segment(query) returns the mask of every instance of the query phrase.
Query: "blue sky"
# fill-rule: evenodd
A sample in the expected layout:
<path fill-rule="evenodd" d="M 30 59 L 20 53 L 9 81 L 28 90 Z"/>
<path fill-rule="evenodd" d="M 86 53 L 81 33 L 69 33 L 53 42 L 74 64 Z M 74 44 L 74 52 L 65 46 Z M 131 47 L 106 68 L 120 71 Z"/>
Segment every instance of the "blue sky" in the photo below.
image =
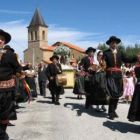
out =
<path fill-rule="evenodd" d="M 4 29 L 12 34 L 12 38 L 11 45 L 22 57 L 22 51 L 27 48 L 27 28 L 26 28 L 29 24 L 37 6 L 38 5 L 40 11 L 47 25 L 49 25 L 48 34 L 48 38 L 49 46 L 59 40 L 71 43 L 83 48 L 86 48 L 90 46 L 96 47 L 100 43 L 104 43 L 111 35 L 115 35 L 121 38 L 123 43 L 126 45 L 133 45 L 136 43 L 140 43 L 140 1 L 138 0 L 21 0 L 8 0 L 6 1 L 1 1 L 0 16 L 1 14 L 0 23 L 0 28 Z"/>

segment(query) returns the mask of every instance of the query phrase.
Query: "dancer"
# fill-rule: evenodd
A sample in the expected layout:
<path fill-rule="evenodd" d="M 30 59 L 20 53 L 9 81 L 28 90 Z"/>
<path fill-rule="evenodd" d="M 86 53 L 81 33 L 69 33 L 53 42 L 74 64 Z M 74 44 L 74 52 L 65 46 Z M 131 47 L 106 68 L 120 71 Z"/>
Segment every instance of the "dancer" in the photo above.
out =
<path fill-rule="evenodd" d="M 135 86 L 134 94 L 132 100 L 128 114 L 128 117 L 126 118 L 130 119 L 128 120 L 132 122 L 136 121 L 140 121 L 140 56 L 139 54 L 138 61 L 135 66 L 135 69 L 134 69 L 137 80 L 137 82 Z"/>
<path fill-rule="evenodd" d="M 91 100 L 91 104 L 93 105 L 97 105 L 96 110 L 97 112 L 101 112 L 100 111 L 99 105 L 103 105 L 101 107 L 101 109 L 104 113 L 106 110 L 105 106 L 103 106 L 108 104 L 107 97 L 105 91 L 106 82 L 105 75 L 106 64 L 104 60 L 102 59 L 103 55 L 103 51 L 99 50 L 96 50 L 95 55 L 94 53 L 94 58 L 93 65 L 98 66 L 97 70 L 96 70 L 91 79 L 90 88 Z"/>
<path fill-rule="evenodd" d="M 80 65 L 81 72 L 82 70 L 85 74 L 83 75 L 87 76 L 85 78 L 85 90 L 87 94 L 86 97 L 85 108 L 87 109 L 91 108 L 90 98 L 91 98 L 89 94 L 90 92 L 89 88 L 90 90 L 90 80 L 89 79 L 91 78 L 87 77 L 91 75 L 89 74 L 93 74 L 92 73 L 89 68 L 93 63 L 94 52 L 97 50 L 91 47 L 90 47 L 84 52 L 88 55 L 82 59 Z"/>
<path fill-rule="evenodd" d="M 133 63 L 137 61 L 137 57 L 129 58 L 124 55 L 120 50 L 117 50 L 117 46 L 121 41 L 120 39 L 114 36 L 113 36 L 109 38 L 109 39 L 106 43 L 110 48 L 104 52 L 104 56 L 103 58 L 106 62 L 107 67 L 106 74 L 106 78 L 107 82 L 106 87 L 106 92 L 110 98 L 109 105 L 109 110 L 108 115 L 109 113 L 109 119 L 113 120 L 115 118 L 119 117 L 116 112 L 118 100 L 119 100 L 119 97 L 121 97 L 123 93 L 123 80 L 122 73 L 121 69 L 122 61 L 125 63 Z"/>
<path fill-rule="evenodd" d="M 21 74 L 22 72 L 22 68 L 19 64 L 14 54 L 10 51 L 3 50 L 4 45 L 11 41 L 11 35 L 8 33 L 0 29 L 0 139 L 3 140 L 5 139 L 6 128 L 9 121 L 9 117 L 10 119 L 12 114 L 16 114 L 14 106 L 14 98 L 15 82 L 13 76 L 14 75 L 17 73 Z"/>

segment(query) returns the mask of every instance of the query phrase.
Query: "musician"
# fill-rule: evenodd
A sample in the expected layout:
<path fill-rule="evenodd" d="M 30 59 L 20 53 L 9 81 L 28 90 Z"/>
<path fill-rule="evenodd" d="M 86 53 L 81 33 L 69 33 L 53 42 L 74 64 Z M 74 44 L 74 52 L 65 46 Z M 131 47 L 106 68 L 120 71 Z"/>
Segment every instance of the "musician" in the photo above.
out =
<path fill-rule="evenodd" d="M 118 118 L 118 116 L 116 112 L 118 100 L 119 100 L 119 97 L 121 97 L 123 93 L 123 81 L 121 68 L 122 62 L 127 63 L 133 63 L 137 61 L 137 57 L 129 58 L 126 57 L 121 51 L 117 49 L 117 45 L 122 41 L 120 39 L 114 36 L 113 36 L 109 38 L 109 39 L 106 43 L 110 48 L 104 52 L 104 56 L 103 58 L 106 62 L 107 67 L 106 74 L 107 85 L 106 88 L 106 92 L 109 96 L 110 97 L 109 106 L 109 119 L 114 120 L 112 119 Z"/>
<path fill-rule="evenodd" d="M 14 114 L 16 113 L 14 107 L 14 98 L 13 98 L 15 87 L 15 83 L 13 78 L 13 74 L 14 75 L 17 73 L 21 74 L 22 72 L 22 68 L 19 64 L 15 56 L 11 51 L 7 51 L 3 49 L 4 45 L 11 41 L 11 35 L 8 33 L 0 29 L 0 139 L 3 140 L 5 139 L 6 128 L 9 121 L 9 119 L 14 112 Z"/>
<path fill-rule="evenodd" d="M 94 64 L 93 63 L 94 52 L 97 50 L 91 47 L 90 47 L 84 52 L 88 55 L 82 59 L 80 64 L 80 68 L 83 72 L 85 76 L 89 76 L 90 76 L 89 69 L 90 65 Z M 89 94 L 90 91 L 89 90 L 90 86 L 88 78 L 86 77 L 85 80 L 85 91 Z M 90 95 L 86 95 L 86 99 L 85 108 L 88 109 L 91 107 L 90 100 Z"/>
<path fill-rule="evenodd" d="M 55 55 L 53 55 L 50 59 L 51 62 L 52 60 L 52 63 L 48 65 L 47 70 L 47 74 L 46 72 L 49 82 L 49 89 L 51 93 L 52 97 L 52 103 L 54 103 L 56 105 L 60 105 L 59 100 L 60 93 L 61 94 L 65 93 L 64 92 L 64 90 L 62 86 L 57 86 L 56 83 L 56 76 L 57 74 L 61 74 L 62 73 L 62 69 L 60 64 L 58 63 L 59 57 Z"/>
<path fill-rule="evenodd" d="M 46 83 L 47 79 L 46 72 L 47 68 L 45 66 L 44 62 L 40 62 L 40 66 L 38 72 L 38 81 L 39 83 L 40 95 L 44 96 L 42 95 L 46 96 Z"/>

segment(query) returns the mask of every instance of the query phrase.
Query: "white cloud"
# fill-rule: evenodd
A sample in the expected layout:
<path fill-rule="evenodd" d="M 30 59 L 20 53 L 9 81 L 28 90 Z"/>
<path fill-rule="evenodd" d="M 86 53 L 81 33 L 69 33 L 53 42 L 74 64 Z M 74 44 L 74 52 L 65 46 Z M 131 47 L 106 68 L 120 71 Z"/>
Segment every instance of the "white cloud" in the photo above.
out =
<path fill-rule="evenodd" d="M 31 12 L 25 11 L 19 11 L 7 10 L 0 10 L 0 13 L 13 14 L 31 14 Z"/>
<path fill-rule="evenodd" d="M 11 34 L 12 38 L 12 39 L 9 44 L 11 47 L 15 49 L 15 51 L 19 53 L 21 59 L 23 60 L 23 49 L 24 51 L 27 47 L 28 46 L 27 41 L 27 23 L 26 23 L 22 20 L 18 20 L 20 21 L 12 21 L 4 23 L 0 23 L 0 28 L 6 31 Z"/>
<path fill-rule="evenodd" d="M 55 25 L 50 25 L 48 29 L 48 44 L 51 45 L 58 41 L 61 41 L 70 43 L 86 49 L 87 47 L 91 46 L 96 48 L 97 47 L 99 43 L 104 43 L 109 37 L 101 33 L 88 32 L 84 32 L 80 31 L 70 28 L 65 28 L 59 27 Z M 12 35 L 12 39 L 9 45 L 11 45 L 20 56 L 20 57 L 23 61 L 23 51 L 28 47 L 27 32 L 27 27 L 29 23 L 28 23 L 23 20 L 19 20 L 17 21 L 12 21 L 4 23 L 1 23 L 0 21 L 0 28 L 8 32 Z M 140 36 L 132 35 L 129 35 L 125 36 L 120 36 L 124 45 L 133 45 L 136 43 L 140 43 Z"/>

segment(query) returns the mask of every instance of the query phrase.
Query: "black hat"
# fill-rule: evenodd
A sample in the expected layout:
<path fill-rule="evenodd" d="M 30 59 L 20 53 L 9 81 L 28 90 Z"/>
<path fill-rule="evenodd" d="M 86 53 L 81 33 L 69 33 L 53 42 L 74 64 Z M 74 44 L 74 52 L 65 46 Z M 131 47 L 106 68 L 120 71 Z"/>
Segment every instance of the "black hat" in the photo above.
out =
<path fill-rule="evenodd" d="M 7 44 L 11 39 L 11 35 L 10 34 L 6 32 L 1 29 L 0 30 L 0 35 L 4 36 L 6 42 L 4 43 Z"/>
<path fill-rule="evenodd" d="M 59 60 L 59 57 L 56 55 L 52 55 L 54 56 L 50 57 L 50 61 L 53 61 L 54 58 L 58 60 Z"/>
<path fill-rule="evenodd" d="M 90 47 L 84 52 L 87 54 L 89 54 L 87 53 L 91 51 L 95 52 L 97 50 L 95 48 Z"/>
<path fill-rule="evenodd" d="M 4 50 L 9 50 L 14 53 L 14 49 L 9 46 L 10 45 L 5 45 Z"/>
<path fill-rule="evenodd" d="M 121 41 L 121 39 L 120 39 L 115 36 L 111 36 L 107 42 L 106 40 L 106 44 L 109 45 L 112 41 L 116 41 L 118 45 Z"/>

